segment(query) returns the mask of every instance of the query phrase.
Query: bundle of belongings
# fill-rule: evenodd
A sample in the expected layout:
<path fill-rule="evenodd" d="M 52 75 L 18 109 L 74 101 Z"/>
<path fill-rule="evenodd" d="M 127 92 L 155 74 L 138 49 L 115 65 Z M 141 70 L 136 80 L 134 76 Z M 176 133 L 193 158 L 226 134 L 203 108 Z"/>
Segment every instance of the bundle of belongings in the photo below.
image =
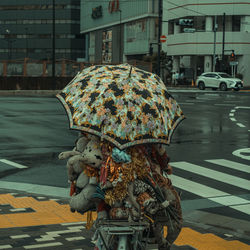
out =
<path fill-rule="evenodd" d="M 111 219 L 134 221 L 145 219 L 153 221 L 153 229 L 156 241 L 161 248 L 168 249 L 179 235 L 182 225 L 182 215 L 179 196 L 168 177 L 172 173 L 172 169 L 169 163 L 169 158 L 166 152 L 164 144 L 147 144 L 130 147 L 125 150 L 120 150 L 110 143 L 106 141 L 102 141 L 96 136 L 81 132 L 73 150 L 60 153 L 58 159 L 67 159 L 67 171 L 69 180 L 71 183 L 71 198 L 69 203 L 72 212 L 77 212 L 82 214 L 89 211 L 97 211 L 97 217 L 95 224 L 102 220 Z M 167 226 L 167 235 L 164 239 L 162 232 L 164 226 Z"/>

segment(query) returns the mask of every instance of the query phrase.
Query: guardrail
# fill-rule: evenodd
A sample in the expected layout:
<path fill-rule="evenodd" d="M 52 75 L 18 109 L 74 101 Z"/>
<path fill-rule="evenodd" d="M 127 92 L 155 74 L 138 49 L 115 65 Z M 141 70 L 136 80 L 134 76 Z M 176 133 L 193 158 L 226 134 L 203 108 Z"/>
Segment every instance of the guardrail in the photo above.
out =
<path fill-rule="evenodd" d="M 27 58 L 20 60 L 10 60 L 0 61 L 0 76 L 7 77 L 11 76 L 28 77 L 48 77 L 52 76 L 52 62 L 47 60 L 42 61 L 34 60 Z M 93 63 L 89 62 L 80 62 L 63 59 L 59 59 L 61 60 L 56 60 L 55 67 L 55 77 L 64 77 L 73 76 L 83 69 L 92 65 L 102 64 L 104 63 L 96 62 Z M 142 69 L 152 72 L 152 63 L 134 60 L 127 62 Z"/>

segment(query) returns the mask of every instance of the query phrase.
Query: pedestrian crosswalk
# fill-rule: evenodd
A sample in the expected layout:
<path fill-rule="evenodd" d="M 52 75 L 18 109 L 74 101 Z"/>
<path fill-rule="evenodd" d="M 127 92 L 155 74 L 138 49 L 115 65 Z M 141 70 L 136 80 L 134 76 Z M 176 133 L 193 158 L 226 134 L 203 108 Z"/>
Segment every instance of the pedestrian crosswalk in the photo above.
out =
<path fill-rule="evenodd" d="M 171 165 L 174 169 L 174 173 L 171 177 L 174 186 L 181 190 L 217 203 L 223 206 L 226 206 L 241 212 L 250 216 L 250 198 L 249 194 L 250 186 L 249 176 L 250 170 L 250 165 L 245 164 L 225 159 L 212 159 L 210 160 L 205 160 L 199 165 L 184 161 L 176 162 L 172 162 Z M 234 175 L 229 171 L 232 169 L 240 173 L 239 177 Z M 215 171 L 210 165 L 219 166 Z M 195 178 L 189 177 L 193 175 Z"/>
<path fill-rule="evenodd" d="M 215 160 L 211 159 L 213 160 L 204 160 L 207 162 L 213 163 L 221 166 L 233 169 L 244 172 L 249 173 L 250 173 L 250 165 L 248 165 L 232 161 L 223 159 L 213 159 Z"/>

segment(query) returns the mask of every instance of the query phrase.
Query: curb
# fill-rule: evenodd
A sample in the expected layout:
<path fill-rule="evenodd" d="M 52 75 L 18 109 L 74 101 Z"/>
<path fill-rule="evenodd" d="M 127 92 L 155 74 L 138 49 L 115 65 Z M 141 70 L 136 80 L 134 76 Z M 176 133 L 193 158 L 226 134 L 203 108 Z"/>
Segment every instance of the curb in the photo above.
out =
<path fill-rule="evenodd" d="M 53 97 L 61 91 L 62 90 L 0 90 L 0 96 L 49 96 Z M 197 88 L 195 87 L 170 87 L 172 86 L 166 88 L 169 90 L 181 90 L 185 91 L 186 89 L 187 93 L 189 90 L 197 90 Z M 237 92 L 250 92 L 250 86 L 249 88 L 245 88 Z M 202 94 L 205 91 L 201 91 Z"/>

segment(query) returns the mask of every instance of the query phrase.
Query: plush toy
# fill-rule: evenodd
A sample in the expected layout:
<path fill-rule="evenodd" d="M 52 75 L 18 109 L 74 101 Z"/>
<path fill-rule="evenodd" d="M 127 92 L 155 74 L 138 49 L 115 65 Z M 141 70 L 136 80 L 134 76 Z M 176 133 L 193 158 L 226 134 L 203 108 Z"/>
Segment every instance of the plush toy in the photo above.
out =
<path fill-rule="evenodd" d="M 75 143 L 75 148 L 74 146 L 73 150 L 69 151 L 65 151 L 60 153 L 58 157 L 61 161 L 62 160 L 66 159 L 72 156 L 79 155 L 83 152 L 86 146 L 90 139 L 86 136 L 83 134 L 82 133 L 78 139 L 77 139 Z"/>
<path fill-rule="evenodd" d="M 59 154 L 59 159 L 65 159 L 69 158 L 67 162 L 67 166 L 68 180 L 72 183 L 74 187 L 72 192 L 72 196 L 69 203 L 72 212 L 76 211 L 80 213 L 84 213 L 90 210 L 96 209 L 98 205 L 98 201 L 93 197 L 96 192 L 98 182 L 96 177 L 87 176 L 85 172 L 86 168 L 91 167 L 100 168 L 102 161 L 102 157 L 99 138 L 93 135 L 81 133 L 81 134 L 77 141 L 76 141 L 74 149 L 71 151 L 66 151 Z M 100 212 L 99 219 L 106 216 L 105 212 Z"/>
<path fill-rule="evenodd" d="M 91 166 L 91 167 L 100 168 L 102 163 L 102 160 L 101 143 L 98 137 L 94 136 L 89 136 L 88 138 L 90 139 L 85 148 L 81 154 L 82 157 L 85 164 Z"/>
<path fill-rule="evenodd" d="M 80 192 L 79 194 L 76 194 L 71 197 L 70 202 L 69 204 L 72 212 L 76 211 L 82 214 L 90 210 L 96 210 L 96 205 L 91 199 L 96 190 L 96 186 L 88 183 Z"/>

